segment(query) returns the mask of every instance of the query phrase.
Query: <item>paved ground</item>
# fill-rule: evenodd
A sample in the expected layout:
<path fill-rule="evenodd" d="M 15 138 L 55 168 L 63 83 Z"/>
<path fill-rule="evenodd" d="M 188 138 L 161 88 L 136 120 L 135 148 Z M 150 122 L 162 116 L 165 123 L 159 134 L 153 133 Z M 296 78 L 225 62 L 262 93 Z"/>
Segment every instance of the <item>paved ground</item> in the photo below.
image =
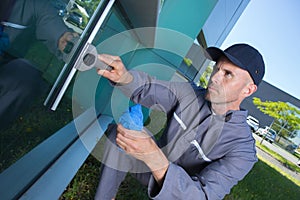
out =
<path fill-rule="evenodd" d="M 299 159 L 295 156 L 286 150 L 279 146 L 274 143 L 271 144 L 270 142 L 264 140 L 262 144 L 271 150 L 282 156 L 284 158 L 288 160 L 296 165 L 297 165 L 297 163 Z M 259 142 L 263 141 L 261 140 L 263 139 L 255 134 L 253 134 L 254 138 Z"/>
<path fill-rule="evenodd" d="M 272 163 L 276 166 L 280 168 L 282 169 L 280 170 L 282 170 L 288 174 L 289 174 L 299 180 L 300 180 L 300 174 L 293 171 L 286 167 L 281 163 L 275 159 L 267 153 L 258 148 L 256 148 L 257 150 L 257 154 L 261 156 L 267 160 Z"/>

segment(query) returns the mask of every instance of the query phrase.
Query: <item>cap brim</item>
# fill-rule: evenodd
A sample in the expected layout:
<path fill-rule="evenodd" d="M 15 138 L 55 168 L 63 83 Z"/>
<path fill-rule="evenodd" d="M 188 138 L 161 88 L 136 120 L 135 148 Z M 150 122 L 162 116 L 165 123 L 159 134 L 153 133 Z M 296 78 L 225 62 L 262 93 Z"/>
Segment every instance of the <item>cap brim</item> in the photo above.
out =
<path fill-rule="evenodd" d="M 208 55 L 206 56 L 209 60 L 210 59 L 214 61 L 217 61 L 221 56 L 225 56 L 224 52 L 220 49 L 215 47 L 210 47 L 206 49 L 206 51 Z"/>
<path fill-rule="evenodd" d="M 210 59 L 216 62 L 217 62 L 219 58 L 223 56 L 227 58 L 229 60 L 234 64 L 241 68 L 246 70 L 246 66 L 242 66 L 244 65 L 237 59 L 231 55 L 216 47 L 210 47 L 206 49 L 206 53 L 207 52 L 209 56 L 208 59 Z"/>

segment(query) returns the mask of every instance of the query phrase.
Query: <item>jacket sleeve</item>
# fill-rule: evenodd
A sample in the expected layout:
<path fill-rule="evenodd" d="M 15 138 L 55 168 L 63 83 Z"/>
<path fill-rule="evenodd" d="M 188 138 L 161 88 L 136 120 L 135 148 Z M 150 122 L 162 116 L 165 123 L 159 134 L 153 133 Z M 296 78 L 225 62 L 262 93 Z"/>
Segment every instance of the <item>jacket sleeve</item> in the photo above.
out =
<path fill-rule="evenodd" d="M 150 76 L 143 72 L 137 71 L 130 71 L 134 78 L 132 82 L 128 84 L 124 85 L 118 85 L 118 88 L 128 97 L 133 101 L 137 103 L 141 104 L 146 107 L 163 111 L 168 112 L 172 110 L 174 106 L 179 105 L 179 102 L 184 98 L 188 98 L 192 99 L 192 96 L 196 96 L 192 88 L 190 83 L 184 82 L 174 82 L 164 81 L 158 80 Z"/>
<path fill-rule="evenodd" d="M 257 160 L 256 156 L 247 154 L 243 155 L 240 151 L 232 155 L 224 157 L 210 164 L 200 172 L 194 176 L 190 176 L 183 168 L 175 164 L 171 163 L 166 174 L 163 184 L 160 188 L 153 177 L 150 178 L 148 190 L 148 194 L 151 199 L 184 199 L 188 200 L 199 199 L 223 199 L 225 195 L 229 193 L 232 187 L 238 183 L 251 169 Z M 244 159 L 243 156 L 247 156 Z"/>
<path fill-rule="evenodd" d="M 49 50 L 57 56 L 61 55 L 58 49 L 58 42 L 60 38 L 64 33 L 68 31 L 71 32 L 75 32 L 74 31 L 66 26 L 63 21 L 62 17 L 59 17 L 57 12 L 53 5 L 52 6 L 51 1 L 39 0 L 35 0 L 33 4 L 35 9 L 34 9 L 36 20 L 36 36 L 38 40 L 43 41 L 43 43 L 47 46 Z"/>

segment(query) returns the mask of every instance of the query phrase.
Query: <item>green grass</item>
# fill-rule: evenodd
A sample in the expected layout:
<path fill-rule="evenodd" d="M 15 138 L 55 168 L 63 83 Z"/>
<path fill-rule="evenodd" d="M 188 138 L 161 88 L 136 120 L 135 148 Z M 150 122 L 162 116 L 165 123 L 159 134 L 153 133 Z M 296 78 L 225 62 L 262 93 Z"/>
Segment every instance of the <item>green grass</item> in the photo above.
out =
<path fill-rule="evenodd" d="M 268 199 L 277 200 L 287 199 L 290 200 L 298 200 L 300 195 L 300 182 L 294 178 L 286 174 L 276 167 L 259 156 L 259 161 L 255 164 L 253 168 L 247 176 L 235 186 L 232 188 L 231 193 L 223 198 L 226 200 L 264 200 Z M 90 156 L 70 184 L 60 200 L 67 199 L 93 199 L 99 179 L 100 162 L 92 156 Z M 142 185 L 129 175 L 127 175 L 126 178 L 120 187 L 116 199 L 119 200 L 139 200 L 148 199 L 147 192 L 147 188 Z M 281 156 L 262 145 L 258 141 L 257 146 L 268 153 L 272 155 L 290 168 L 298 172 L 299 168 L 294 164 L 288 161 Z M 152 131 L 153 128 L 158 127 L 163 127 L 162 124 L 164 120 L 158 121 L 153 117 L 151 117 L 151 123 L 149 123 L 147 128 Z M 160 118 L 166 117 L 160 114 L 162 113 L 154 113 L 154 115 L 161 115 Z M 86 176 L 86 172 L 93 175 Z M 92 174 L 89 172 L 95 170 Z M 160 132 L 159 128 L 156 132 Z"/>
<path fill-rule="evenodd" d="M 66 99 L 62 99 L 61 106 L 54 112 L 43 106 L 43 102 L 46 97 L 44 96 L 40 98 L 35 100 L 32 105 L 28 105 L 28 109 L 26 113 L 25 113 L 17 119 L 15 121 L 8 129 L 1 131 L 0 138 L 0 173 L 3 171 L 47 138 L 64 126 L 70 122 L 73 118 L 70 100 Z"/>
<path fill-rule="evenodd" d="M 65 193 L 59 198 L 62 199 L 67 199 L 71 200 L 75 199 L 86 200 L 93 199 L 98 182 L 98 181 L 100 162 L 92 156 L 89 156 L 85 163 L 83 164 L 78 172 L 75 177 L 66 189 Z"/>
<path fill-rule="evenodd" d="M 299 199 L 300 193 L 300 182 L 292 177 L 289 177 L 270 163 L 259 157 L 259 161 L 255 164 L 253 168 L 247 176 L 235 186 L 232 188 L 231 193 L 223 198 L 226 200 L 264 200 L 268 199 L 277 200 L 287 199 L 290 200 L 295 200 Z M 92 156 L 89 156 L 87 160 L 79 171 L 62 196 L 60 200 L 66 199 L 93 199 L 99 179 L 100 162 Z M 147 194 L 147 188 L 142 185 L 129 175 L 126 178 L 120 187 L 116 199 L 121 200 L 139 200 L 148 199 Z M 258 146 L 272 154 L 277 154 L 262 146 Z M 280 158 L 285 162 L 287 162 L 284 158 Z"/>
<path fill-rule="evenodd" d="M 264 162 L 259 160 L 254 167 L 246 177 L 233 188 L 230 194 L 225 197 L 225 200 L 245 200 L 249 199 L 262 200 L 270 199 L 275 200 L 281 200 L 286 199 L 291 200 L 295 200 L 299 199 L 300 192 L 300 188 L 293 182 L 286 178 L 279 172 L 274 169 Z"/>
<path fill-rule="evenodd" d="M 2 159 L 0 165 L 2 169 L 7 167 L 8 164 L 19 158 L 37 144 L 47 137 L 57 129 L 65 124 L 70 120 L 72 116 L 69 104 L 64 101 L 56 112 L 50 112 L 40 104 L 41 102 L 36 103 L 34 107 L 31 108 L 31 112 L 19 119 L 15 126 L 6 134 L 2 133 L 2 140 L 11 134 L 19 140 L 13 140 L 20 143 L 14 143 L 10 146 L 15 148 L 6 150 L 1 152 Z M 233 188 L 230 194 L 225 197 L 225 200 L 245 200 L 249 199 L 262 200 L 268 199 L 277 200 L 286 199 L 290 200 L 299 199 L 300 193 L 299 181 L 285 174 L 271 164 L 259 157 L 259 160 L 249 174 Z M 67 187 L 59 200 L 70 200 L 74 199 L 86 200 L 93 199 L 99 179 L 100 162 L 92 156 L 89 156 L 72 181 Z M 148 199 L 147 194 L 147 188 L 139 184 L 135 179 L 128 175 L 119 189 L 117 196 L 117 200 L 139 200 Z M 299 168 L 282 157 L 264 146 L 257 144 L 257 146 L 272 155 L 290 168 L 299 171 Z M 153 121 L 149 124 L 154 127 L 160 127 Z M 4 156 L 4 151 L 9 156 L 7 157 Z M 39 117 L 45 117 L 41 121 Z"/>
<path fill-rule="evenodd" d="M 99 170 L 101 165 L 99 161 L 95 158 L 93 156 L 89 156 L 74 178 L 60 198 L 60 200 L 73 200 L 77 199 L 84 200 L 90 200 L 94 199 L 94 197 L 99 180 Z M 127 199 L 133 200 L 137 199 L 138 200 L 148 199 L 147 194 L 147 188 L 141 185 L 141 184 L 128 174 L 119 189 L 116 199 L 121 200 L 129 200 Z"/>
<path fill-rule="evenodd" d="M 269 154 L 277 160 L 279 161 L 288 168 L 295 172 L 300 173 L 300 168 L 296 165 L 288 160 L 287 160 L 279 154 L 271 150 L 265 146 L 261 144 L 259 143 L 261 142 L 256 141 L 256 146 L 258 147 Z"/>
<path fill-rule="evenodd" d="M 235 186 L 232 189 L 231 193 L 224 198 L 226 200 L 265 200 L 267 199 L 278 200 L 286 199 L 291 200 L 295 200 L 299 199 L 300 193 L 300 187 L 263 161 L 259 160 L 247 176 Z M 66 199 L 93 199 L 98 182 L 100 163 L 94 157 L 90 156 L 82 167 L 64 193 L 61 197 L 61 200 Z M 128 175 L 119 189 L 116 200 L 139 200 L 148 199 L 147 194 L 147 188 L 139 184 L 135 179 Z"/>
<path fill-rule="evenodd" d="M 278 160 L 283 165 L 289 169 L 290 169 L 295 172 L 298 173 L 300 172 L 300 168 L 296 165 L 275 152 L 271 150 L 265 146 L 260 144 L 261 143 L 256 142 L 257 147 L 261 149 L 267 153 L 271 155 L 272 155 L 272 157 Z M 261 157 L 258 158 L 261 160 L 262 160 L 274 169 L 276 170 L 288 179 L 290 180 L 300 187 L 300 180 L 296 179 L 292 176 L 281 170 L 281 169 L 270 162 Z"/>

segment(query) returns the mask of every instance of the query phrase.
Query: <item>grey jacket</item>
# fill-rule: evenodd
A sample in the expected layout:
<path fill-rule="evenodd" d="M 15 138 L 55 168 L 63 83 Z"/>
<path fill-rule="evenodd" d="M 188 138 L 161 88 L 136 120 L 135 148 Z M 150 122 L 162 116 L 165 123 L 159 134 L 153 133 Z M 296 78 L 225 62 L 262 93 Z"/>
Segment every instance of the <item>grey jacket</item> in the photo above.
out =
<path fill-rule="evenodd" d="M 210 108 L 210 104 L 204 97 L 206 91 L 202 88 L 192 87 L 190 83 L 168 82 L 157 80 L 142 72 L 132 71 L 134 79 L 130 84 L 117 86 L 122 90 L 124 94 L 131 98 L 134 102 L 139 103 L 147 107 L 161 110 L 167 113 L 167 126 L 163 135 L 158 142 L 158 144 L 170 161 L 170 165 L 166 174 L 162 187 L 158 186 L 153 177 L 150 178 L 148 190 L 149 197 L 155 199 L 223 199 L 225 195 L 229 193 L 232 187 L 238 183 L 251 169 L 257 160 L 255 146 L 255 141 L 246 122 L 247 111 L 243 110 L 235 111 L 230 111 L 224 116 L 213 115 Z"/>
<path fill-rule="evenodd" d="M 7 26 L 4 27 L 4 32 L 8 34 L 10 42 L 10 48 L 6 51 L 10 54 L 16 57 L 24 57 L 28 49 L 32 43 L 36 40 L 42 41 L 46 45 L 50 51 L 56 55 L 60 55 L 58 48 L 58 41 L 61 36 L 67 31 L 72 31 L 64 23 L 61 17 L 58 16 L 58 12 L 51 3 L 51 0 L 16 0 L 12 10 L 10 16 L 7 21 L 8 22 L 20 25 L 25 28 L 15 28 Z"/>

